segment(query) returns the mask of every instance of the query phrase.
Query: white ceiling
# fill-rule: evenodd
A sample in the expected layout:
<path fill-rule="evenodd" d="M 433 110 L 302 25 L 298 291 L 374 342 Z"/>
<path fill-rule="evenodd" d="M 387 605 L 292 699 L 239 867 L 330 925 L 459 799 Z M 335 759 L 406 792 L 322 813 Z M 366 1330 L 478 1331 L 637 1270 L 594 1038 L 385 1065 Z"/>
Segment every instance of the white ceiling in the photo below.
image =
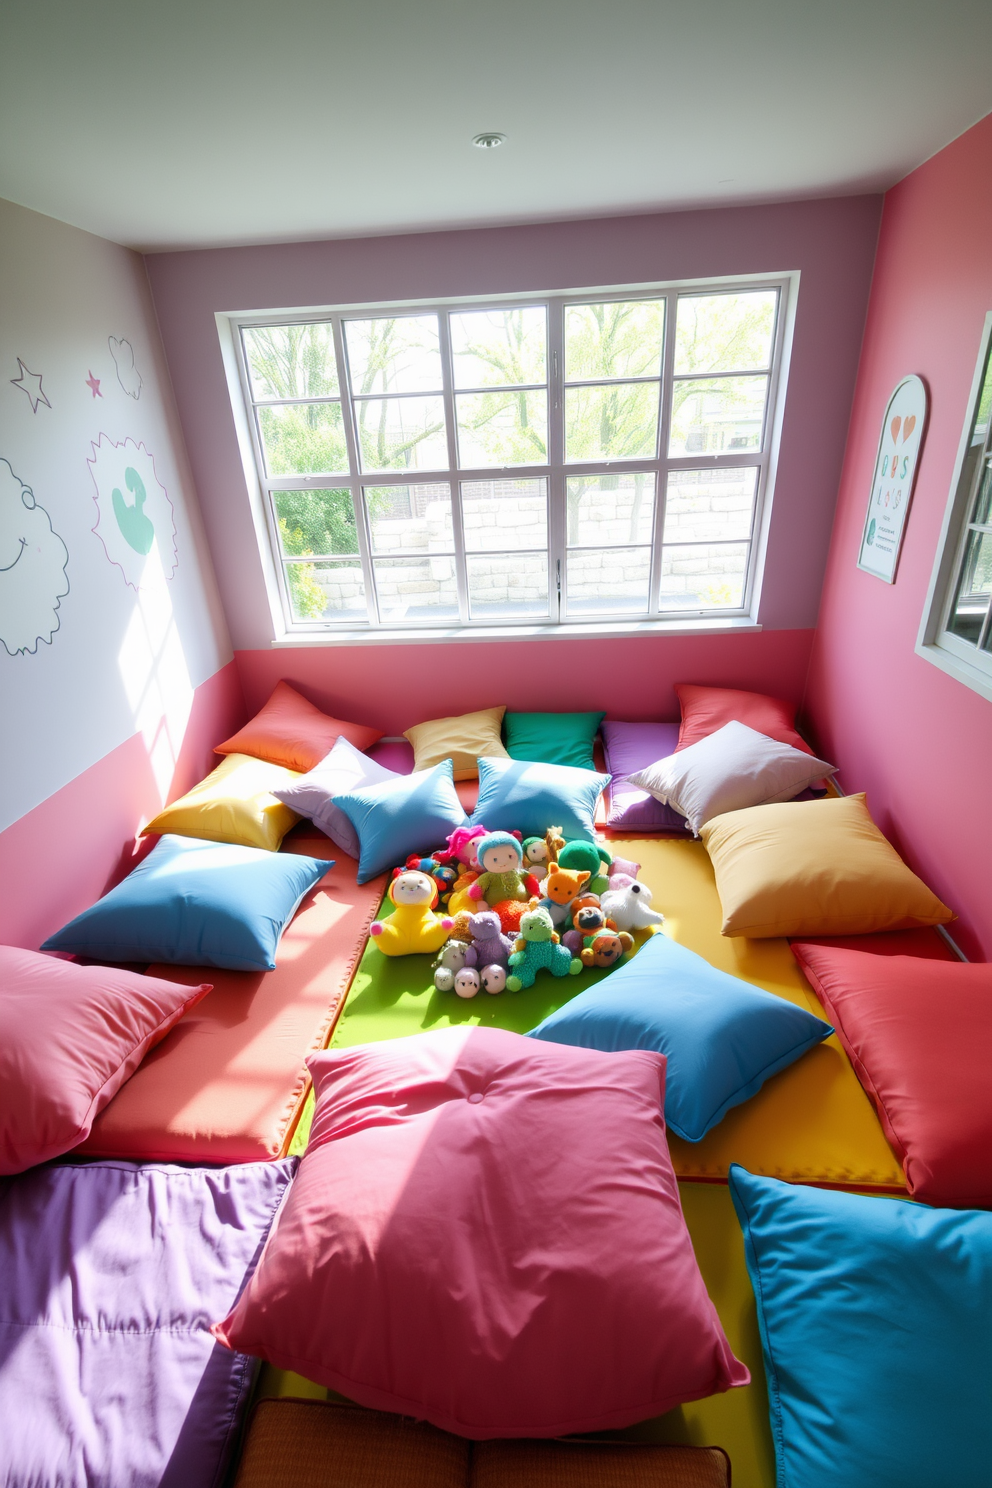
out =
<path fill-rule="evenodd" d="M 0 195 L 122 243 L 148 249 L 287 240 L 646 211 L 673 207 L 869 191 L 889 186 L 992 109 L 987 0 L 476 0 L 4 0 L 0 8 Z M 505 132 L 507 144 L 489 153 L 471 147 L 471 137 L 484 129 Z"/>

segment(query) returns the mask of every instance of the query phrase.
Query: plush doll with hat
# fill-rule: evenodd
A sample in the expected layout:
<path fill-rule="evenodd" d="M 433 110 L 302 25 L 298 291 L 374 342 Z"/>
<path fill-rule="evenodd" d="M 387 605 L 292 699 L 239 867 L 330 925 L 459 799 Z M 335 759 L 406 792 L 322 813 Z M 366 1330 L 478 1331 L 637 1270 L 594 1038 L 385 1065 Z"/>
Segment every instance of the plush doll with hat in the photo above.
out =
<path fill-rule="evenodd" d="M 402 870 L 396 869 L 387 894 L 395 908 L 385 920 L 374 922 L 370 928 L 372 942 L 384 955 L 395 956 L 419 953 L 436 954 L 445 942 L 455 922 L 449 917 L 439 917 L 433 912 L 438 900 L 438 887 L 432 877 L 417 870 Z"/>
<path fill-rule="evenodd" d="M 524 861 L 526 870 L 532 874 L 539 882 L 544 879 L 548 871 L 550 852 L 546 837 L 528 837 L 523 840 Z"/>
<path fill-rule="evenodd" d="M 481 871 L 479 877 L 469 886 L 468 893 L 471 900 L 485 899 L 488 906 L 493 907 L 505 900 L 526 900 L 538 891 L 539 886 L 532 876 L 523 872 L 523 846 L 518 836 L 504 831 L 489 832 L 474 845 Z"/>

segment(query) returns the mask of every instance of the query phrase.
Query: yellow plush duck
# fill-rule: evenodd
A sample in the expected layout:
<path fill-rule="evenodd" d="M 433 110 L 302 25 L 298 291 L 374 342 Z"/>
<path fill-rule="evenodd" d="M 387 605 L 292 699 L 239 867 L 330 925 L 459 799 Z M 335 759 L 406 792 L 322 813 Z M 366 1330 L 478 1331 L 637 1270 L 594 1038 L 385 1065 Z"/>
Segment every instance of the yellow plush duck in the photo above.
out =
<path fill-rule="evenodd" d="M 384 954 L 394 956 L 421 953 L 435 955 L 447 939 L 454 922 L 449 916 L 439 917 L 433 911 L 439 898 L 438 886 L 434 879 L 419 870 L 397 870 L 387 893 L 395 908 L 388 918 L 373 923 L 370 928 L 373 944 Z"/>

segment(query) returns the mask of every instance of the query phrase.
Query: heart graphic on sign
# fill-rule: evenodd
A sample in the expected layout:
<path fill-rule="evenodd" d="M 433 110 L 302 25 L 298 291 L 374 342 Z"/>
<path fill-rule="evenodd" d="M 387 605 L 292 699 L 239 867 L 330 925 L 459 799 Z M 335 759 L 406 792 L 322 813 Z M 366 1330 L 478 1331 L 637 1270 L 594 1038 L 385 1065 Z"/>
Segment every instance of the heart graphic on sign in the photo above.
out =
<path fill-rule="evenodd" d="M 904 422 L 902 438 L 904 443 L 909 438 L 916 424 L 916 417 L 911 415 L 906 418 Z"/>
<path fill-rule="evenodd" d="M 891 433 L 894 443 L 898 438 L 899 432 L 902 422 L 902 418 L 897 416 L 891 421 L 890 428 Z"/>

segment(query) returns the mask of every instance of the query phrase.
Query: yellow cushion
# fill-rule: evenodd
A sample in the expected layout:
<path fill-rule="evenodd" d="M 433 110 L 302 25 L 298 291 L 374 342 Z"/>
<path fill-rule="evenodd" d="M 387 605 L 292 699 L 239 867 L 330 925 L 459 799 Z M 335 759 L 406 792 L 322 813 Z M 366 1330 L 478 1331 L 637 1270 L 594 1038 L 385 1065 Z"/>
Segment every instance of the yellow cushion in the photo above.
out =
<path fill-rule="evenodd" d="M 404 734 L 415 750 L 414 771 L 429 769 L 451 757 L 455 781 L 473 779 L 478 777 L 477 761 L 480 756 L 510 758 L 501 741 L 501 726 L 506 705 L 457 716 L 429 721 L 406 730 Z"/>
<path fill-rule="evenodd" d="M 852 935 L 936 925 L 953 918 L 953 914 L 907 866 L 872 821 L 863 793 L 849 797 L 759 806 L 718 815 L 703 826 L 700 834 L 712 861 L 723 912 L 722 935 L 755 937 Z"/>
<path fill-rule="evenodd" d="M 192 790 L 158 814 L 142 831 L 142 835 L 169 833 L 277 851 L 287 831 L 301 818 L 271 794 L 273 789 L 288 785 L 300 778 L 300 773 L 247 755 L 231 754 Z"/>

